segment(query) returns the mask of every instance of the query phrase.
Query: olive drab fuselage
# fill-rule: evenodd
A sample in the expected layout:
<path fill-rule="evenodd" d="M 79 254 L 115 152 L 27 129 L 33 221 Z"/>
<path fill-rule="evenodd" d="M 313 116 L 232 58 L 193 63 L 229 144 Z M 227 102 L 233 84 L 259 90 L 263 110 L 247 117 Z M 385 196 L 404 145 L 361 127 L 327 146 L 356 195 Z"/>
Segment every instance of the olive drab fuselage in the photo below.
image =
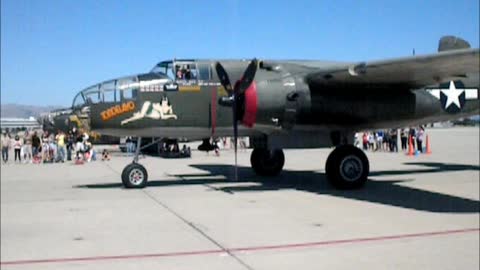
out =
<path fill-rule="evenodd" d="M 396 84 L 378 88 L 367 85 L 339 85 L 325 84 L 308 81 L 305 75 L 310 70 L 298 61 L 260 61 L 255 78 L 255 91 L 242 101 L 254 115 L 250 115 L 250 127 L 240 125 L 239 135 L 252 137 L 299 132 L 349 132 L 377 128 L 391 128 L 446 120 L 474 114 L 479 112 L 478 99 L 465 101 L 460 111 L 454 115 L 443 108 L 440 100 L 430 93 L 428 89 L 439 85 L 434 85 L 420 89 L 411 89 L 406 85 Z M 90 87 L 80 93 L 74 102 L 74 107 L 78 103 L 77 109 L 88 107 L 88 111 L 91 129 L 102 134 L 117 136 L 129 136 L 185 138 L 194 140 L 214 136 L 231 136 L 233 118 L 231 108 L 219 104 L 218 100 L 228 95 L 220 83 L 214 68 L 216 60 L 177 60 L 160 62 L 152 72 L 108 81 Z M 229 74 L 232 83 L 238 81 L 249 61 L 240 61 L 226 60 L 221 62 Z M 478 73 L 462 79 L 462 85 L 478 89 Z M 189 78 L 176 78 L 175 67 L 187 66 L 192 72 Z M 318 68 L 335 65 L 337 63 L 308 62 L 309 65 Z"/>

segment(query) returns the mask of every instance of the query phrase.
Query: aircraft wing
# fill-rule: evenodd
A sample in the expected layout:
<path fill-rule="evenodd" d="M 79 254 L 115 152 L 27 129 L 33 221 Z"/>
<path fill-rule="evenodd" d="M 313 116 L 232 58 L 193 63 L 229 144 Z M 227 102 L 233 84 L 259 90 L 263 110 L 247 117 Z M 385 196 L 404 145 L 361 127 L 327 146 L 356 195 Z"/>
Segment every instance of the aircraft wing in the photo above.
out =
<path fill-rule="evenodd" d="M 469 74 L 480 72 L 480 58 L 479 49 L 463 49 L 459 50 L 443 51 L 435 54 L 420 56 L 415 56 L 384 61 L 364 62 L 354 64 L 350 64 L 343 67 L 336 67 L 330 70 L 328 68 L 309 72 L 306 78 L 309 83 L 331 85 L 369 85 L 373 86 L 390 85 L 405 85 L 413 89 L 423 87 L 461 78 L 465 78 Z"/>

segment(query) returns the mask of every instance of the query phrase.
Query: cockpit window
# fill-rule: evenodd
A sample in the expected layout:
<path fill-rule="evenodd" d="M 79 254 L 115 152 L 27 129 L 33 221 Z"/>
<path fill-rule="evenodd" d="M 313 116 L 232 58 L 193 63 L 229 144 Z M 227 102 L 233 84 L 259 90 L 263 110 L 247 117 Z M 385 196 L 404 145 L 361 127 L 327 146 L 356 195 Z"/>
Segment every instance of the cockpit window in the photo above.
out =
<path fill-rule="evenodd" d="M 85 98 L 87 105 L 99 103 L 101 100 L 100 89 L 100 85 L 95 85 L 83 91 L 83 94 Z"/>
<path fill-rule="evenodd" d="M 85 100 L 83 96 L 83 93 L 81 92 L 77 94 L 74 99 L 72 107 L 73 106 L 75 108 L 83 106 L 85 104 Z"/>
<path fill-rule="evenodd" d="M 78 93 L 74 99 L 73 103 L 73 107 L 82 107 L 86 105 L 96 104 L 102 102 L 108 103 L 134 99 L 136 97 L 140 87 L 141 86 L 137 76 L 130 76 L 104 82 L 87 88 Z"/>
<path fill-rule="evenodd" d="M 175 73 L 173 69 L 173 65 L 172 61 L 165 61 L 158 63 L 151 71 L 151 73 L 159 73 L 163 74 L 167 76 L 171 79 L 173 80 L 175 77 Z"/>
<path fill-rule="evenodd" d="M 103 102 L 115 102 L 119 101 L 119 97 L 117 97 L 117 92 L 116 85 L 117 81 L 116 80 L 112 80 L 110 81 L 109 81 L 102 83 L 101 87 Z"/>
<path fill-rule="evenodd" d="M 151 71 L 153 73 L 161 73 L 167 76 L 173 80 L 194 80 L 198 79 L 198 70 L 195 61 L 191 60 L 176 60 L 174 61 L 164 61 L 157 64 Z"/>

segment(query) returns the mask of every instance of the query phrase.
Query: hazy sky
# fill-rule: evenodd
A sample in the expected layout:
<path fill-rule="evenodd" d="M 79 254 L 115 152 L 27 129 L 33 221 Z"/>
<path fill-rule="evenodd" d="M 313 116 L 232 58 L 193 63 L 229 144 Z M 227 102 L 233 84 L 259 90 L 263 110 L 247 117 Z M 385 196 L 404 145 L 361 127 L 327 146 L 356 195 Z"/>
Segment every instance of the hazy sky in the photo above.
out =
<path fill-rule="evenodd" d="M 158 61 L 175 58 L 249 58 L 308 59 L 358 61 L 404 56 L 410 55 L 414 47 L 417 54 L 435 52 L 441 35 L 452 34 L 465 38 L 475 47 L 479 47 L 479 0 L 447 0 L 423 1 L 415 0 L 321 1 L 283 0 L 261 1 L 217 1 L 101 0 L 1 0 L 1 102 L 35 105 L 53 105 L 70 106 L 75 94 L 86 87 L 103 80 L 148 71 Z"/>

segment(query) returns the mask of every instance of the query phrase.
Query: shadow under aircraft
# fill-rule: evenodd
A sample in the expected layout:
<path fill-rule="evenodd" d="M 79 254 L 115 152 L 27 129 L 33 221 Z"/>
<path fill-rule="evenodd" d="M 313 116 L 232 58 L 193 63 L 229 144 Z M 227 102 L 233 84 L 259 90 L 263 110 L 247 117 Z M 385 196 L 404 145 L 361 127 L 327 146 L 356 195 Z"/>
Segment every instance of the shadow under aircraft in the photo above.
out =
<path fill-rule="evenodd" d="M 386 180 L 378 181 L 370 178 L 367 189 L 348 191 L 335 189 L 329 184 L 324 173 L 316 171 L 299 171 L 285 170 L 273 181 L 265 181 L 253 173 L 250 167 L 238 167 L 238 174 L 241 181 L 233 182 L 235 168 L 231 165 L 201 164 L 190 165 L 207 173 L 171 175 L 181 179 L 175 180 L 155 180 L 148 183 L 148 187 L 203 185 L 212 190 L 234 194 L 240 192 L 259 192 L 283 190 L 289 189 L 362 201 L 422 211 L 441 213 L 480 213 L 480 201 L 416 188 L 400 184 L 413 181 L 413 179 Z M 480 171 L 480 166 L 431 162 L 409 162 L 404 165 L 426 166 L 430 169 L 421 169 L 390 171 L 380 171 L 372 172 L 371 176 L 381 177 L 382 176 L 401 175 L 455 171 Z M 76 188 L 102 189 L 115 188 L 122 188 L 122 183 L 101 183 L 78 186 Z M 226 183 L 231 184 L 227 186 L 213 186 Z M 231 185 L 233 183 L 240 183 L 243 185 Z M 217 177 L 223 176 L 224 180 Z"/>

